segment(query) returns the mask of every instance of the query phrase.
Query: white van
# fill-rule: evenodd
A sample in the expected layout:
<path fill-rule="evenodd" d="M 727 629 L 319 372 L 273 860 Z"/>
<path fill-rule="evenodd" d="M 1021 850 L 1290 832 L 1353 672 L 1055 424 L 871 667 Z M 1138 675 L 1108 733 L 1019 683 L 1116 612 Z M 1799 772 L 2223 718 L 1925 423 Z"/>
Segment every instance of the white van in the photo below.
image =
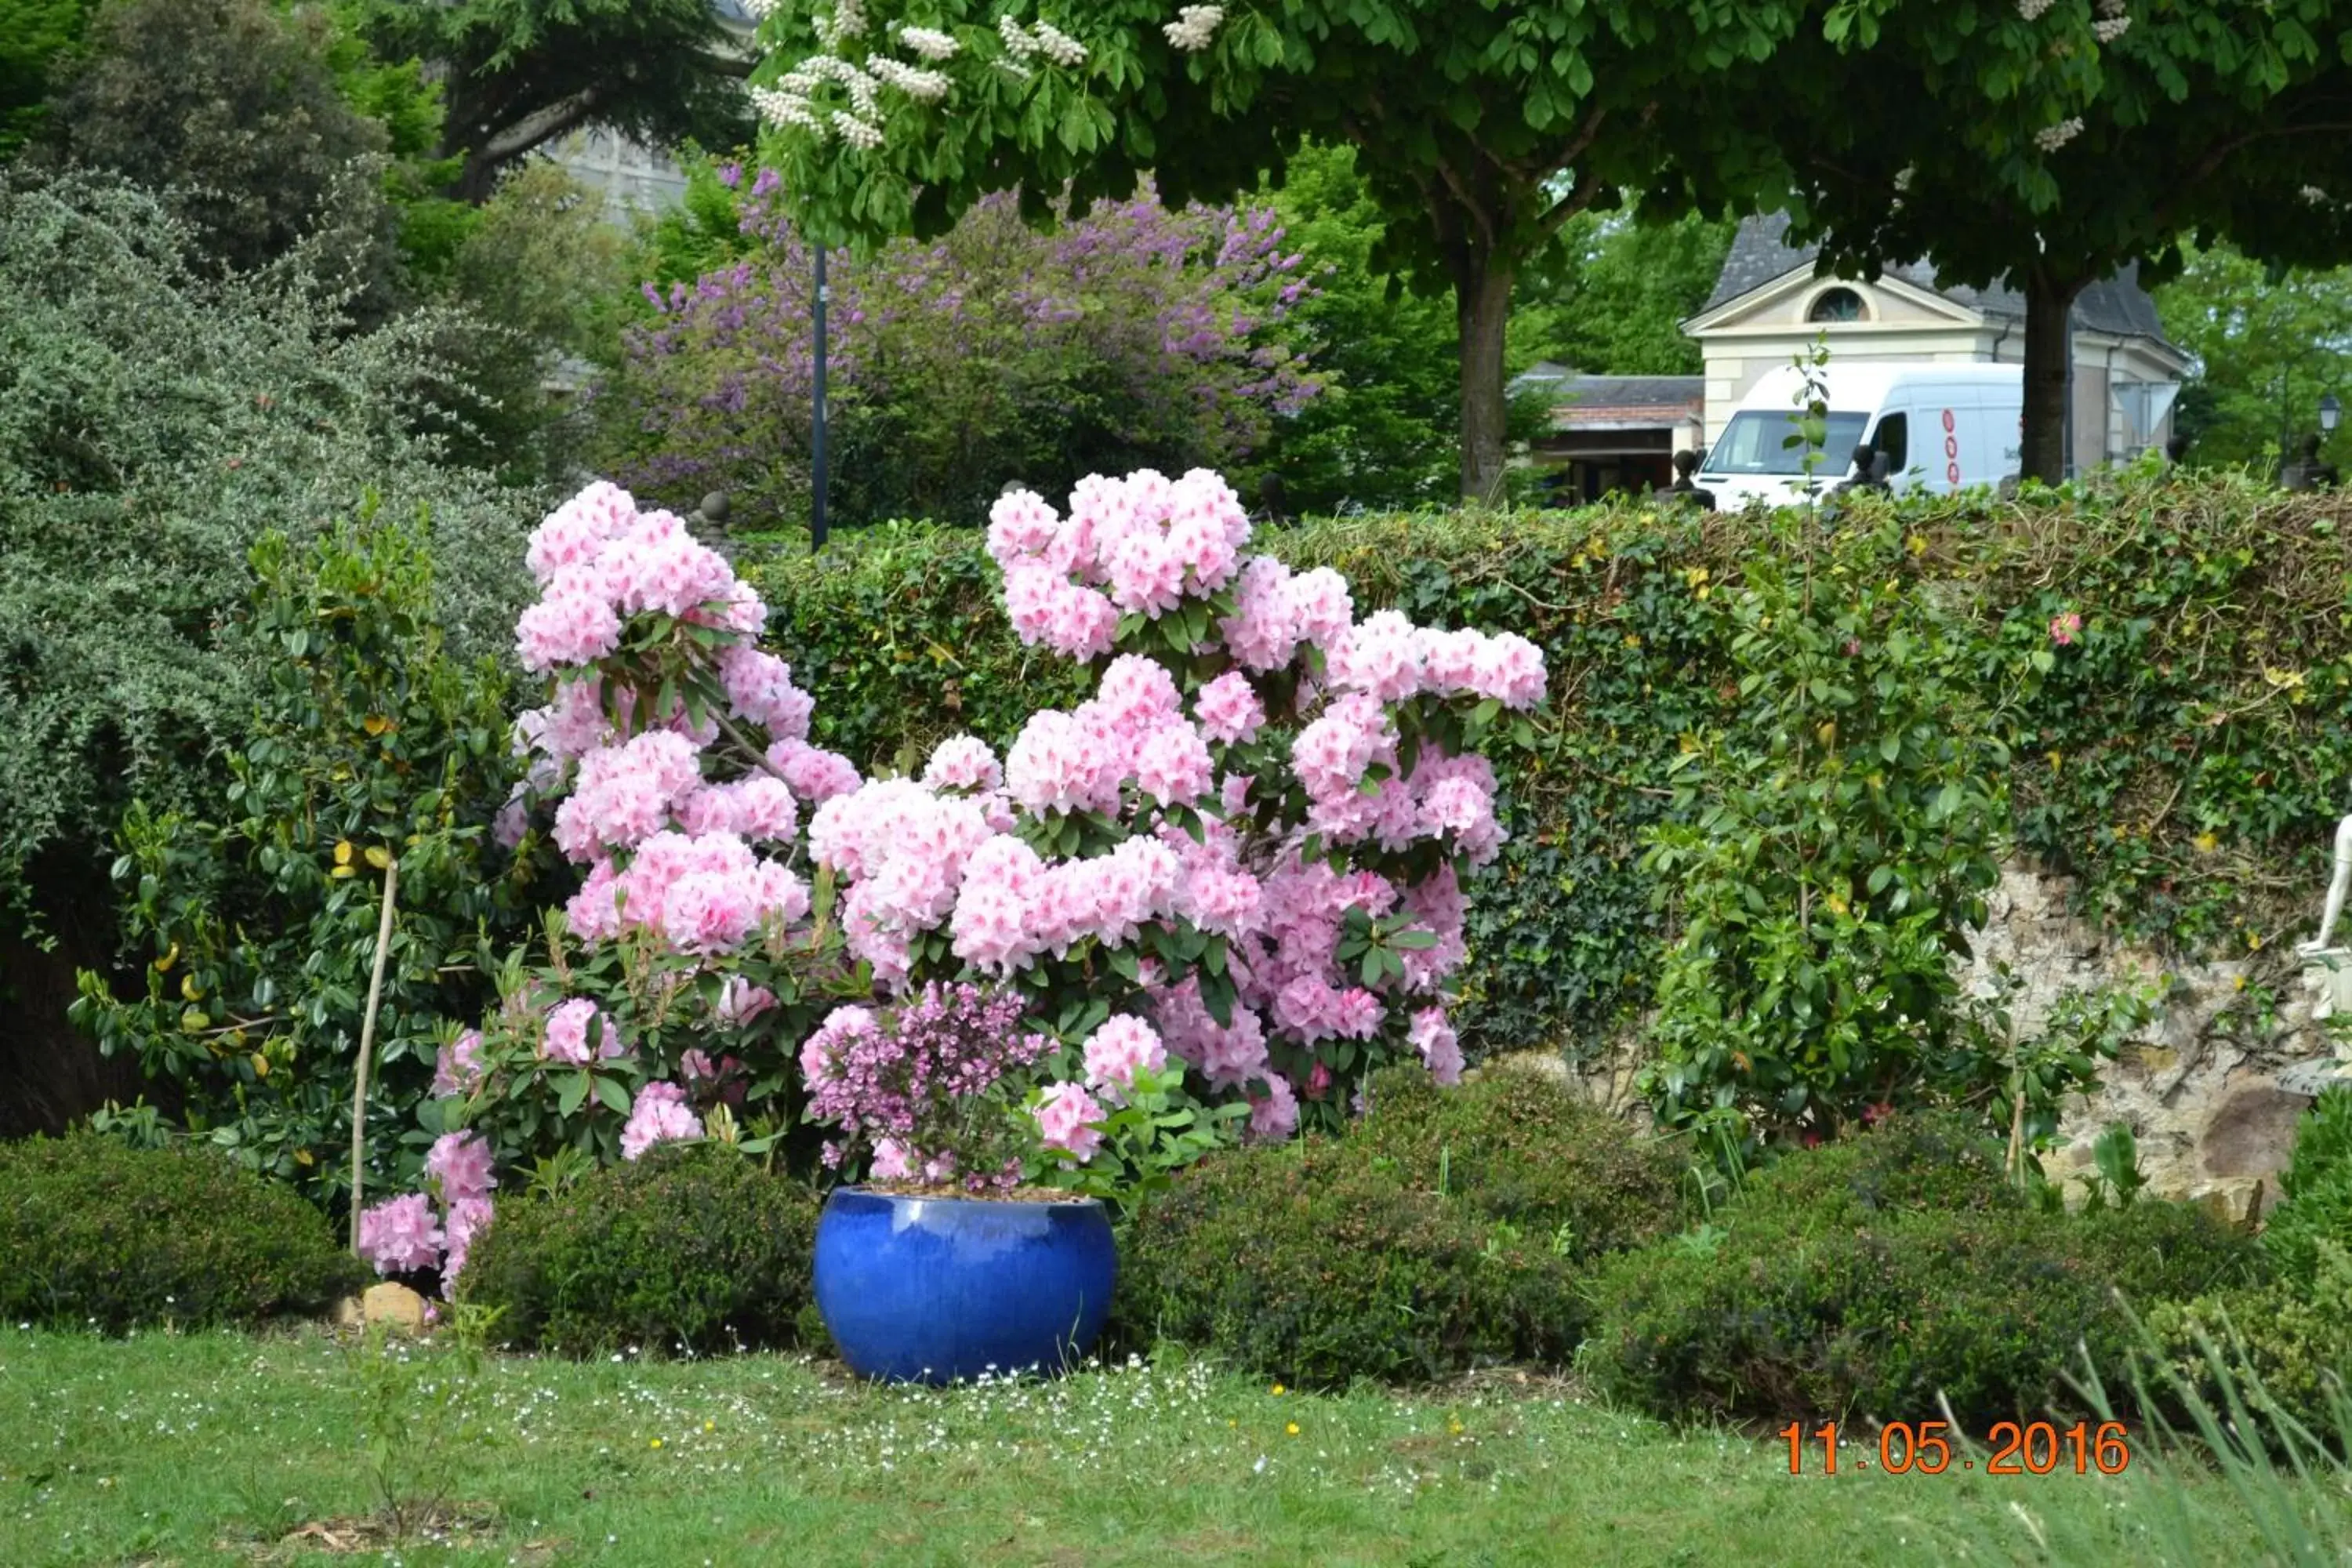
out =
<path fill-rule="evenodd" d="M 1969 487 L 1994 485 L 2021 469 L 2022 424 L 2021 368 L 2014 364 L 1914 363 L 1834 363 L 1819 374 L 1828 394 L 1828 435 L 1812 479 L 1824 490 L 1854 473 L 1853 450 L 1862 444 L 1888 456 L 1888 479 L 1895 489 L 1948 493 Z M 1801 501 L 1805 496 L 1804 446 L 1787 446 L 1801 411 L 1803 375 L 1791 364 L 1766 374 L 1741 403 L 1708 452 L 1695 482 L 1715 495 L 1719 510 L 1738 510 L 1756 500 L 1772 506 Z"/>

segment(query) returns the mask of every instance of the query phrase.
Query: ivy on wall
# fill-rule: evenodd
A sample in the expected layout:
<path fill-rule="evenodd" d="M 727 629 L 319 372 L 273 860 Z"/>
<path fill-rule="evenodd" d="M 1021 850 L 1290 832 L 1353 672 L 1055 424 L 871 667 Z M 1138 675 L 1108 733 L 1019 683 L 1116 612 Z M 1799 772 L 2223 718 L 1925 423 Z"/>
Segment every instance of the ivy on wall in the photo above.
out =
<path fill-rule="evenodd" d="M 2011 847 L 2076 881 L 2081 908 L 2120 936 L 2186 951 L 2278 949 L 2314 916 L 2335 821 L 2352 806 L 2352 503 L 2224 479 L 2184 485 L 2137 473 L 2082 492 L 2000 503 L 1987 497 L 1860 501 L 1852 515 L 1825 512 L 1808 537 L 1755 516 L 1681 512 L 1632 504 L 1591 512 L 1424 513 L 1318 522 L 1260 540 L 1296 567 L 1330 564 L 1349 575 L 1360 611 L 1392 605 L 1421 623 L 1516 630 L 1545 649 L 1554 701 L 1495 750 L 1513 840 L 1475 892 L 1462 1010 L 1466 1042 L 1486 1049 L 1591 1043 L 1649 999 L 1675 914 L 1641 868 L 1645 834 L 1674 808 L 1676 763 L 1706 736 L 1768 752 L 1783 707 L 1771 690 L 1745 690 L 1718 596 L 1760 550 L 1819 549 L 1823 583 L 1901 581 L 1940 621 L 1938 681 L 2008 748 L 2009 777 L 1983 782 L 2008 800 Z M 1005 626 L 976 531 L 896 523 L 845 539 L 818 559 L 786 552 L 743 567 L 774 610 L 771 636 L 816 696 L 821 740 L 872 769 L 908 768 L 945 735 L 965 730 L 1002 745 L 1032 709 L 1076 701 L 1084 675 L 1024 651 Z"/>

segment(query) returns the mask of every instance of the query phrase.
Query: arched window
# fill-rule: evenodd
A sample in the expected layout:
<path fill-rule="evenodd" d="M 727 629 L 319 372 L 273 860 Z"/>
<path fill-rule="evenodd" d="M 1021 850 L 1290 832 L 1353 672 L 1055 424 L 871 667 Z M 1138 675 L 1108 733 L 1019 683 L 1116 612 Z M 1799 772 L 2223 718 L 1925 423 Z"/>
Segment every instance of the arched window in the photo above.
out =
<path fill-rule="evenodd" d="M 1808 319 L 1809 322 L 1830 323 L 1861 321 L 1865 314 L 1864 302 L 1858 292 L 1851 288 L 1836 287 L 1823 291 L 1813 300 L 1809 309 Z"/>

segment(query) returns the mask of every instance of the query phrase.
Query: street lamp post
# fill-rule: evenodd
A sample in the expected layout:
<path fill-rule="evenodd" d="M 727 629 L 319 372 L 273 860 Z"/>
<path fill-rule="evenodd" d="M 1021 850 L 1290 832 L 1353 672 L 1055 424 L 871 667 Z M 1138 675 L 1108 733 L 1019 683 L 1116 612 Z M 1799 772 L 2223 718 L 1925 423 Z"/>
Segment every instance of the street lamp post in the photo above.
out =
<path fill-rule="evenodd" d="M 2324 435 L 2330 435 L 2337 428 L 2342 416 L 2343 405 L 2332 392 L 2322 396 L 2317 408 L 2320 427 Z"/>
<path fill-rule="evenodd" d="M 813 385 L 813 486 L 811 524 L 813 554 L 822 551 L 827 536 L 826 374 L 828 289 L 825 246 L 820 242 L 814 247 L 814 365 Z"/>

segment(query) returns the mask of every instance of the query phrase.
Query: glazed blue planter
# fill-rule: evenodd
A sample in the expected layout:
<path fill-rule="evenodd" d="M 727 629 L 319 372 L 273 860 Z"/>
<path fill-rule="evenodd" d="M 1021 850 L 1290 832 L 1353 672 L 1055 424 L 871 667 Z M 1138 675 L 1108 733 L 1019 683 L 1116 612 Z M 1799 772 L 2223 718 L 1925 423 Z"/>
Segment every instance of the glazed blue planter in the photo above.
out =
<path fill-rule="evenodd" d="M 844 1361 L 859 1375 L 882 1381 L 939 1384 L 1026 1371 L 1058 1372 L 1079 1360 L 1099 1336 L 1108 1316 L 1117 1271 L 1113 1234 L 1102 1205 L 1092 1199 L 1034 1202 L 904 1196 L 856 1186 L 834 1191 L 817 1224 L 814 1266 L 814 1300 Z"/>

